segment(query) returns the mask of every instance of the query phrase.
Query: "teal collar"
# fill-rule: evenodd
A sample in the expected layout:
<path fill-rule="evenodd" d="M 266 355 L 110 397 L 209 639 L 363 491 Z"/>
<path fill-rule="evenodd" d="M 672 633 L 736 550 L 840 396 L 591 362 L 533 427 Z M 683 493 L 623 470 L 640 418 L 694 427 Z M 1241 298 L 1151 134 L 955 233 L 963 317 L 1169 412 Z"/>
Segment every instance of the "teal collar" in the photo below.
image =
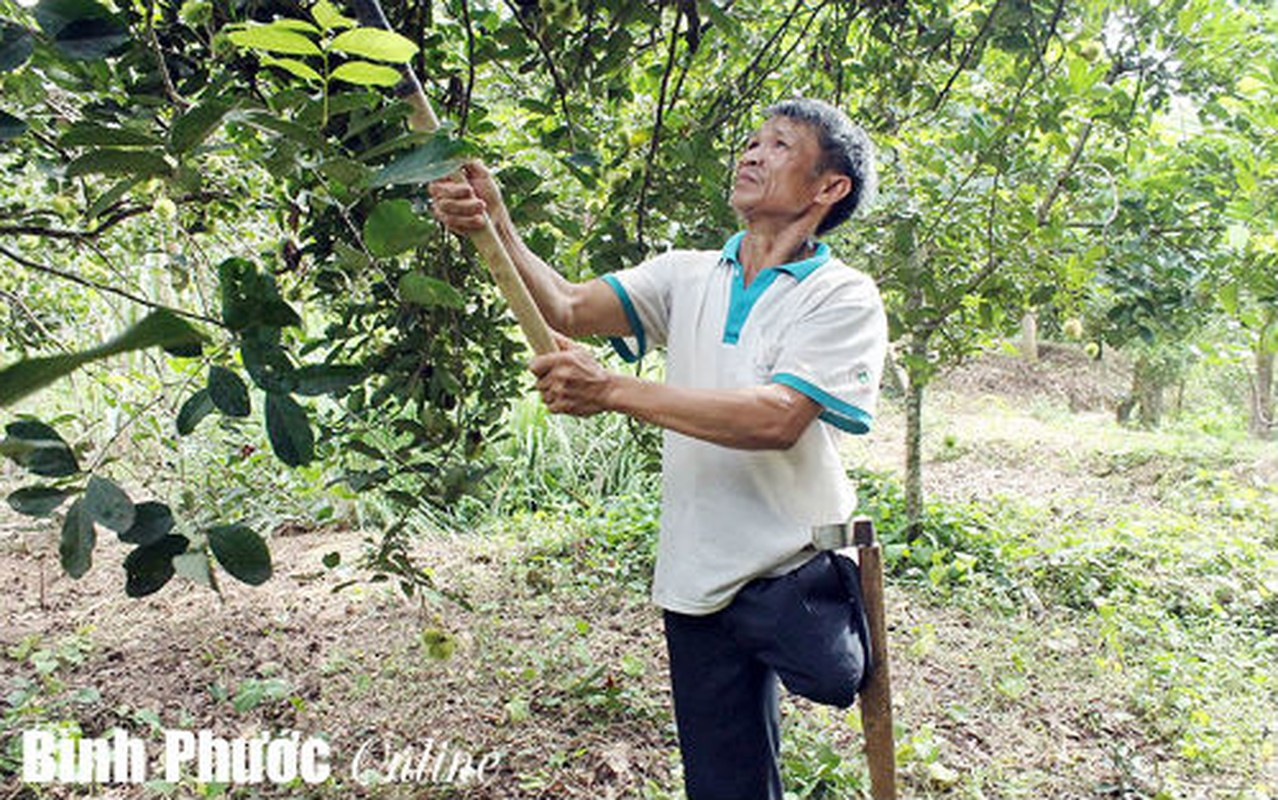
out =
<path fill-rule="evenodd" d="M 788 263 L 762 271 L 767 272 L 772 269 L 789 274 L 797 281 L 802 281 L 814 271 L 830 259 L 830 249 L 828 245 L 818 241 L 815 253 L 807 258 L 800 261 Z M 740 231 L 732 236 L 726 243 L 722 252 L 722 260 L 737 269 L 744 269 L 739 259 L 739 251 L 746 232 Z"/>
<path fill-rule="evenodd" d="M 830 259 L 830 248 L 825 243 L 818 243 L 815 254 L 803 260 L 761 270 L 754 278 L 748 287 L 744 285 L 744 268 L 739 259 L 740 244 L 746 234 L 743 230 L 730 238 L 723 249 L 720 263 L 729 266 L 732 272 L 728 314 L 725 324 L 722 342 L 728 345 L 736 345 L 752 308 L 782 272 L 790 275 L 796 282 L 800 282 Z"/>

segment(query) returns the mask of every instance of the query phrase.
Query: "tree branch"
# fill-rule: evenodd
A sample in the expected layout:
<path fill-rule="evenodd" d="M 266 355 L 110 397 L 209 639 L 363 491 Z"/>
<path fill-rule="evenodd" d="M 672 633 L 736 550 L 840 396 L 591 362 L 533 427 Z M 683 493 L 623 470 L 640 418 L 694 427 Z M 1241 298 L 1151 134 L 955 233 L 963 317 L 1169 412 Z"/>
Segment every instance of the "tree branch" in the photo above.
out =
<path fill-rule="evenodd" d="M 996 135 L 990 138 L 994 144 L 1002 144 L 1004 131 L 1015 119 L 1021 104 L 1034 82 L 1033 77 L 1037 64 L 1045 58 L 1047 45 L 1037 52 L 1034 64 L 1027 68 L 1024 78 L 1008 110 L 1000 124 Z M 940 213 L 936 216 L 926 235 L 922 237 L 920 247 L 930 246 L 942 222 L 948 218 L 949 211 L 970 182 L 983 166 L 982 152 L 977 155 L 971 168 L 948 198 Z M 1058 0 L 1045 42 L 1050 42 L 1059 23 L 1064 10 L 1065 0 Z"/>
<path fill-rule="evenodd" d="M 89 230 L 73 230 L 34 225 L 0 225 L 0 236 L 10 236 L 31 235 L 64 240 L 85 240 L 97 238 L 114 226 L 132 217 L 147 213 L 153 210 L 153 206 L 148 204 L 128 206 L 121 201 L 108 208 L 108 213 L 99 225 Z M 230 199 L 230 195 L 222 192 L 212 191 L 201 191 L 173 199 L 175 204 L 180 205 L 194 202 L 203 203 L 220 199 Z"/>
<path fill-rule="evenodd" d="M 987 253 L 987 262 L 972 278 L 961 292 L 956 293 L 948 304 L 940 309 L 932 318 L 923 323 L 922 329 L 929 334 L 940 330 L 944 335 L 945 331 L 941 327 L 947 318 L 959 308 L 967 296 L 993 275 L 1002 262 L 995 249 L 994 232 L 994 222 L 997 211 L 997 198 L 998 182 L 1002 175 L 1001 171 L 996 173 L 990 191 L 990 200 L 986 223 Z"/>
<path fill-rule="evenodd" d="M 636 237 L 641 250 L 645 247 L 644 233 L 647 215 L 646 210 L 647 195 L 650 189 L 663 128 L 666 98 L 670 77 L 674 68 L 682 16 L 676 13 L 670 37 L 667 59 L 660 87 L 652 136 L 645 164 L 644 177 L 639 191 L 636 227 Z"/>
<path fill-rule="evenodd" d="M 931 114 L 938 110 L 945 100 L 960 75 L 968 66 L 968 62 L 993 26 L 994 18 L 1005 0 L 997 0 L 990 10 L 977 34 L 968 44 L 964 51 L 956 68 L 926 113 Z"/>
<path fill-rule="evenodd" d="M 158 68 L 167 97 L 180 110 L 185 110 L 190 106 L 190 102 L 181 96 L 175 88 L 157 37 L 155 33 L 153 23 L 155 0 L 147 0 L 146 8 L 145 33 L 145 39 L 157 63 Z"/>
<path fill-rule="evenodd" d="M 727 83 L 727 90 L 716 99 L 707 115 L 712 120 L 708 127 L 715 128 L 722 124 L 726 118 L 732 116 L 738 104 L 722 99 L 730 95 L 749 99 L 749 93 L 744 90 L 749 83 L 751 73 L 759 66 L 772 47 L 774 47 L 797 16 L 806 7 L 806 0 L 797 0 L 780 25 L 776 28 L 751 61 L 738 75 L 735 79 Z M 714 111 L 721 102 L 729 102 L 727 108 L 719 112 Z"/>
<path fill-rule="evenodd" d="M 162 310 L 191 319 L 208 323 L 223 328 L 227 326 L 220 320 L 202 314 L 164 305 L 109 285 L 101 284 L 63 270 L 26 259 L 0 245 L 0 253 L 19 265 L 31 270 L 63 279 L 97 291 L 114 295 L 156 310 Z"/>
<path fill-rule="evenodd" d="M 45 338 L 66 352 L 71 352 L 65 342 L 55 337 L 45 324 L 38 317 L 23 301 L 19 296 L 12 292 L 0 288 L 0 295 L 30 320 Z"/>
<path fill-rule="evenodd" d="M 468 117 L 476 79 L 475 56 L 475 38 L 472 19 L 469 10 L 469 0 L 462 0 L 461 5 L 463 19 L 467 37 L 467 81 L 461 101 L 459 135 L 464 136 L 468 123 Z"/>
<path fill-rule="evenodd" d="M 1160 235 L 1180 233 L 1223 233 L 1227 228 L 1223 225 L 1177 225 L 1173 226 L 1152 226 L 1145 228 L 1144 232 L 1153 235 Z M 1063 227 L 1074 229 L 1093 230 L 1103 230 L 1109 227 L 1108 223 L 1090 222 L 1066 222 Z"/>
<path fill-rule="evenodd" d="M 0 236 L 9 236 L 32 235 L 56 239 L 64 239 L 79 240 L 95 238 L 124 220 L 152 211 L 151 204 L 121 208 L 114 212 L 95 228 L 83 231 L 66 229 L 50 228 L 45 226 L 27 225 L 0 226 Z"/>
<path fill-rule="evenodd" d="M 570 146 L 575 153 L 577 149 L 574 131 L 575 127 L 568 104 L 568 90 L 555 62 L 541 35 L 531 26 L 527 22 L 516 5 L 510 0 L 506 0 L 506 5 L 524 31 L 536 44 L 546 63 L 551 76 L 566 124 Z"/>
<path fill-rule="evenodd" d="M 1040 227 L 1046 225 L 1051 208 L 1063 189 L 1065 184 L 1080 160 L 1093 129 L 1094 120 L 1088 119 L 1081 130 L 1067 162 L 1058 173 L 1051 189 L 1040 204 L 1037 213 L 1037 222 Z M 1123 72 L 1121 59 L 1115 59 L 1103 82 L 1109 86 Z M 1130 114 L 1134 114 L 1138 100 L 1139 92 L 1134 96 Z"/>

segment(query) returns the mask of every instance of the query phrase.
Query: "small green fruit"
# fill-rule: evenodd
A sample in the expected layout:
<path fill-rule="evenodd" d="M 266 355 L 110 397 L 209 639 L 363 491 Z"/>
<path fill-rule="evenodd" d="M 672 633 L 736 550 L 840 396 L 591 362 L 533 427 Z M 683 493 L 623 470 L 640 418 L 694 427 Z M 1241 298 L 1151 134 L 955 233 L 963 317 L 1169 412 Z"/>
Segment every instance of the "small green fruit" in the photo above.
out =
<path fill-rule="evenodd" d="M 208 24 L 212 19 L 212 4 L 207 0 L 188 0 L 181 7 L 179 11 L 179 18 L 181 22 L 189 27 L 198 27 Z"/>
<path fill-rule="evenodd" d="M 542 0 L 542 10 L 548 23 L 561 30 L 570 29 L 576 26 L 580 18 L 580 13 L 574 0 Z"/>
<path fill-rule="evenodd" d="M 177 207 L 173 200 L 166 196 L 162 195 L 156 201 L 153 206 L 154 210 L 160 218 L 167 221 L 171 221 L 177 217 Z"/>
<path fill-rule="evenodd" d="M 74 198 L 67 195 L 57 195 L 51 202 L 54 210 L 62 217 L 71 217 L 77 212 L 77 204 Z"/>
<path fill-rule="evenodd" d="M 427 657 L 436 660 L 445 660 L 451 657 L 456 647 L 456 640 L 449 634 L 437 628 L 427 628 L 422 630 L 421 637 L 424 652 Z"/>

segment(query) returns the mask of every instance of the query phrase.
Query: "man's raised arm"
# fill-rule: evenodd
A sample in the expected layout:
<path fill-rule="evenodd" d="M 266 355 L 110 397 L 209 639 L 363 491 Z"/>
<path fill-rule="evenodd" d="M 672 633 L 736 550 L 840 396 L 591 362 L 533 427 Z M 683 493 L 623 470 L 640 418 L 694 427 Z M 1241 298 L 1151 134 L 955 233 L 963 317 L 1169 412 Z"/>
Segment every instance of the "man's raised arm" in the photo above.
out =
<path fill-rule="evenodd" d="M 573 337 L 590 336 L 626 336 L 632 333 L 623 306 L 613 290 L 599 279 L 577 284 L 563 277 L 530 249 L 515 228 L 496 182 L 489 170 L 477 160 L 464 164 L 465 182 L 449 178 L 433 182 L 428 186 L 434 216 L 452 231 L 463 234 L 483 227 L 483 214 L 487 212 L 535 302 L 552 328 Z"/>

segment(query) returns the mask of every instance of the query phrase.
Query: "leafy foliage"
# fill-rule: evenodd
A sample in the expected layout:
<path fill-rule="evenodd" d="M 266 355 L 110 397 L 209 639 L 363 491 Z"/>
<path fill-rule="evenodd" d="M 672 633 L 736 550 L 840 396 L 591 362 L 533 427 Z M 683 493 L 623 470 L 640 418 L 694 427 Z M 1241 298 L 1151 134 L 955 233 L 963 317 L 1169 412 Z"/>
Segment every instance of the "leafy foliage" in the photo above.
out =
<path fill-rule="evenodd" d="M 20 360 L 0 373 L 5 406 L 82 367 L 156 345 L 178 346 L 182 358 L 161 366 L 207 376 L 178 390 L 176 432 L 186 438 L 260 425 L 280 463 L 331 466 L 350 491 L 376 494 L 394 506 L 375 560 L 427 584 L 408 558 L 404 533 L 426 509 L 446 512 L 492 489 L 509 402 L 519 391 L 523 351 L 495 294 L 467 252 L 428 220 L 420 187 L 474 154 L 496 164 L 516 221 L 533 249 L 575 279 L 612 270 L 668 247 L 717 247 L 736 223 L 725 199 L 731 155 L 767 103 L 796 92 L 831 98 L 867 126 L 883 152 L 882 203 L 834 243 L 847 260 L 874 273 L 884 288 L 900 359 L 918 396 L 936 371 L 1007 331 L 1027 307 L 1089 308 L 1089 327 L 1112 345 L 1149 337 L 1177 341 L 1213 298 L 1203 289 L 1225 271 L 1237 278 L 1219 300 L 1263 353 L 1278 340 L 1270 289 L 1272 203 L 1263 202 L 1272 170 L 1272 75 L 1256 56 L 1273 43 L 1273 11 L 1249 4 L 1226 10 L 1215 0 L 1117 6 L 1107 0 L 948 3 L 599 2 L 556 4 L 385 3 L 394 33 L 360 27 L 332 3 L 166 1 L 109 8 L 92 0 L 41 0 L 32 10 L 0 0 L 0 169 L 25 191 L 0 202 L 0 255 L 27 272 L 151 306 L 154 313 L 105 346 Z M 0 287 L 20 323 L 5 328 L 5 340 L 21 351 L 49 351 L 93 301 L 57 301 L 6 275 Z M 412 66 L 455 126 L 432 137 L 405 131 L 408 109 L 383 90 Z M 61 440 L 12 436 L 5 453 L 38 476 L 70 479 L 80 468 Z M 1226 143 L 1186 145 L 1167 130 L 1178 116 L 1208 127 Z M 12 504 L 47 513 L 55 494 L 30 486 Z M 1229 213 L 1238 259 L 1222 259 L 1219 213 Z M 182 332 L 172 342 L 147 325 Z"/>

